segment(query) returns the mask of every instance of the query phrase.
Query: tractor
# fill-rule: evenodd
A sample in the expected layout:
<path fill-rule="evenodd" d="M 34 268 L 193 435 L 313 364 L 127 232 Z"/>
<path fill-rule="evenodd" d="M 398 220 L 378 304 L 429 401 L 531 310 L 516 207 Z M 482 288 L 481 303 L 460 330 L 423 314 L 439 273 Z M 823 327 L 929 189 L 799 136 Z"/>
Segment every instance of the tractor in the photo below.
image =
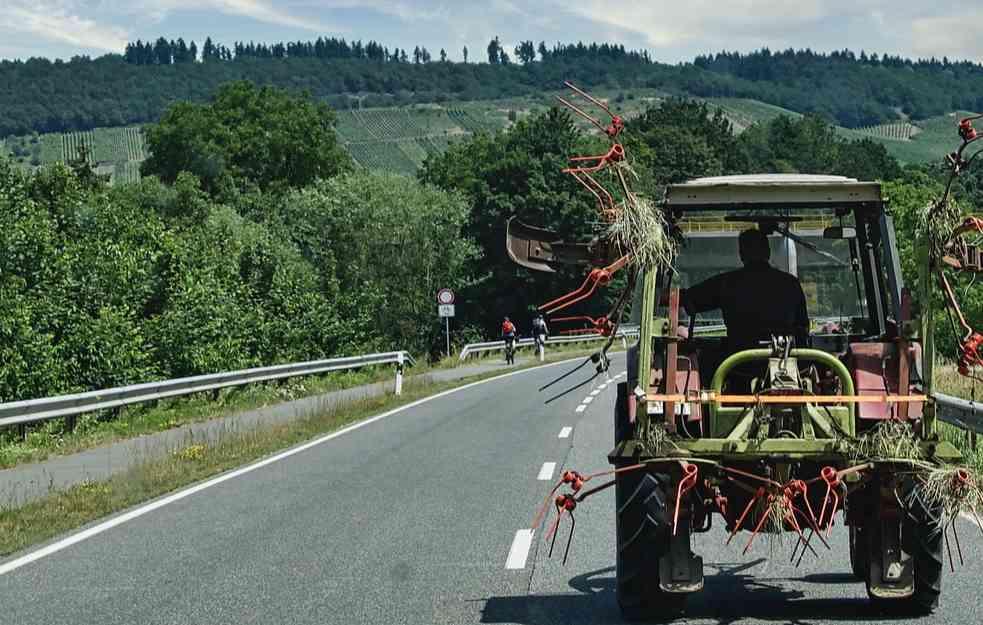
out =
<path fill-rule="evenodd" d="M 944 270 L 983 272 L 978 249 L 961 241 L 961 234 L 983 232 L 983 221 L 970 217 L 961 226 L 947 199 L 953 177 L 976 157 L 963 158 L 965 148 L 978 139 L 969 119 L 960 124 L 961 147 L 947 158 L 953 170 L 944 196 L 925 213 L 941 225 L 918 242 L 920 277 L 915 294 L 904 286 L 892 217 L 879 183 L 825 175 L 771 174 L 709 177 L 667 186 L 660 201 L 647 204 L 631 190 L 626 151 L 619 138 L 627 124 L 601 101 L 569 84 L 573 96 L 559 100 L 612 140 L 610 150 L 601 155 L 573 157 L 566 171 L 593 196 L 608 227 L 585 243 L 513 220 L 507 225 L 506 247 L 513 261 L 532 270 L 551 271 L 564 262 L 591 267 L 582 287 L 539 308 L 550 315 L 575 305 L 611 283 L 613 273 L 626 269 L 628 286 L 608 315 L 589 319 L 591 330 L 611 339 L 592 359 L 599 375 L 609 367 L 606 353 L 629 307 L 640 341 L 628 351 L 628 379 L 617 387 L 611 470 L 588 476 L 566 470 L 535 515 L 534 529 L 556 509 L 547 537 L 554 544 L 561 523 L 586 497 L 612 486 L 615 490 L 617 600 L 626 618 L 665 617 L 683 610 L 687 596 L 704 588 L 703 562 L 693 550 L 693 535 L 710 531 L 714 516 L 721 517 L 729 542 L 746 553 L 758 539 L 789 537 L 793 563 L 830 549 L 831 531 L 849 531 L 849 566 L 875 603 L 894 613 L 930 613 L 939 603 L 945 545 L 950 531 L 959 550 L 956 517 L 983 504 L 983 492 L 971 472 L 959 466 L 960 451 L 938 435 L 932 394 L 935 288 L 963 327 L 958 368 L 964 375 L 980 368 L 983 339 L 963 318 Z M 738 268 L 740 234 L 751 229 L 766 244 L 771 266 L 797 279 L 808 318 L 798 332 L 780 323 L 753 343 L 736 345 L 723 310 L 686 311 L 687 293 L 700 282 Z M 604 124 L 570 100 L 577 96 L 611 116 Z M 588 489 L 588 481 L 604 474 L 610 481 Z M 774 307 L 788 306 L 776 296 Z"/>
<path fill-rule="evenodd" d="M 793 560 L 822 547 L 838 522 L 849 530 L 850 566 L 875 601 L 908 613 L 932 610 L 939 600 L 943 538 L 936 502 L 925 501 L 913 462 L 944 466 L 960 460 L 958 449 L 937 437 L 932 404 L 926 400 L 931 388 L 931 343 L 919 339 L 932 333 L 912 318 L 909 293 L 902 283 L 894 229 L 879 184 L 832 176 L 764 175 L 706 178 L 669 186 L 660 210 L 680 241 L 674 267 L 640 275 L 633 311 L 641 339 L 628 358 L 628 382 L 620 384 L 615 412 L 615 447 L 608 456 L 616 470 L 617 530 L 617 597 L 626 617 L 680 611 L 687 595 L 703 588 L 702 559 L 692 551 L 691 535 L 710 530 L 712 515 L 720 515 L 731 539 L 743 531 L 746 552 L 759 533 L 793 533 Z M 804 345 L 779 327 L 771 340 L 752 348 L 731 351 L 719 313 L 681 315 L 680 291 L 710 276 L 736 268 L 738 232 L 750 226 L 768 233 L 772 265 L 800 279 L 807 302 L 812 329 Z M 898 458 L 888 457 L 877 428 L 889 421 L 895 439 L 908 439 Z"/>

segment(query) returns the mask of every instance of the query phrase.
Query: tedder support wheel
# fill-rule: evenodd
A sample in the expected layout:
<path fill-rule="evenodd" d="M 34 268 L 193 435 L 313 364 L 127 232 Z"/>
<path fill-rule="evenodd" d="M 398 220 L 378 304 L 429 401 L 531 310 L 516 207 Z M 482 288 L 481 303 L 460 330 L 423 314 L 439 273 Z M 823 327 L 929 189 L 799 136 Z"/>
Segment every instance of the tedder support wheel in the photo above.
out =
<path fill-rule="evenodd" d="M 670 513 L 667 509 L 667 490 L 670 484 L 670 476 L 666 474 L 654 474 L 639 470 L 616 475 L 616 513 L 617 555 L 616 559 L 617 599 L 624 618 L 631 620 L 659 617 L 671 617 L 683 610 L 686 594 L 666 593 L 660 589 L 659 560 L 669 551 Z M 618 400 L 615 411 L 615 427 L 616 443 L 633 434 L 627 411 L 627 383 L 618 385 Z"/>
<path fill-rule="evenodd" d="M 883 610 L 904 614 L 930 614 L 939 604 L 943 564 L 942 547 L 944 536 L 939 510 L 932 509 L 915 483 L 914 478 L 906 478 L 899 489 L 899 496 L 902 501 L 910 502 L 908 510 L 902 513 L 901 540 L 902 549 L 912 557 L 914 592 L 909 596 L 897 599 L 882 599 L 871 594 L 870 567 L 868 566 L 867 586 L 872 598 Z M 880 531 L 864 531 L 868 548 L 866 552 L 869 558 L 880 557 Z M 872 526 L 876 530 L 880 529 L 880 524 Z"/>

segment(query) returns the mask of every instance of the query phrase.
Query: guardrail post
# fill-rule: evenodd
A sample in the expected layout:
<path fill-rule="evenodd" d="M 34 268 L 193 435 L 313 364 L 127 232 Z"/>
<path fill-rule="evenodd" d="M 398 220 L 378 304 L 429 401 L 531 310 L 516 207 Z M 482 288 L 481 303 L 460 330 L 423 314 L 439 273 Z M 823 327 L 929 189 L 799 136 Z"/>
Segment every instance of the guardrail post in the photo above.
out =
<path fill-rule="evenodd" d="M 400 352 L 397 356 L 396 370 L 395 375 L 395 395 L 401 395 L 402 391 L 403 379 L 404 353 Z"/>

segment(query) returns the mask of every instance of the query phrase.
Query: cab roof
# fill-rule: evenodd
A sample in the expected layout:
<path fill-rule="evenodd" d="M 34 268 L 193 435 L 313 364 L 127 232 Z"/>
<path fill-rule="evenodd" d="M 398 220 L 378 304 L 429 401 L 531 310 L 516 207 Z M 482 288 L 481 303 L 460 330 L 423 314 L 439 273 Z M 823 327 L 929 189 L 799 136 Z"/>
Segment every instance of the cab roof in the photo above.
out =
<path fill-rule="evenodd" d="M 666 206 L 689 210 L 720 210 L 728 208 L 758 209 L 802 207 L 806 208 L 839 207 L 851 205 L 874 206 L 880 207 L 882 203 L 881 186 L 875 182 L 861 182 L 855 179 L 841 176 L 797 174 L 755 174 L 699 178 L 667 187 L 664 200 Z"/>

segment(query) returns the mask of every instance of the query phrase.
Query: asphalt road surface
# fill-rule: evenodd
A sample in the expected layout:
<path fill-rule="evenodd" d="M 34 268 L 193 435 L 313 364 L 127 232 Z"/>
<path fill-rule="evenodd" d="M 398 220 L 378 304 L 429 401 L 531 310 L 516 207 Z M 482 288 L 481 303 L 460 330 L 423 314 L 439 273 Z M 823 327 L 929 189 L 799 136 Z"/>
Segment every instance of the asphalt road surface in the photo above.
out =
<path fill-rule="evenodd" d="M 612 413 L 616 382 L 623 380 L 624 357 L 618 355 L 610 373 L 545 406 L 539 387 L 572 366 L 565 364 L 529 371 L 452 392 L 199 489 L 116 518 L 114 527 L 97 526 L 0 563 L 0 622 L 14 624 L 202 624 L 515 623 L 531 625 L 621 623 L 614 595 L 614 503 L 611 489 L 580 504 L 569 560 L 564 567 L 559 553 L 548 559 L 541 531 L 528 535 L 534 510 L 564 467 L 586 473 L 607 468 L 605 456 L 613 444 Z M 719 528 L 695 538 L 696 550 L 705 558 L 706 590 L 690 599 L 683 623 L 849 623 L 898 620 L 871 611 L 862 585 L 850 577 L 845 532 L 834 532 L 833 551 L 820 550 L 821 561 L 807 557 L 798 569 L 787 563 L 790 545 L 760 539 L 746 557 L 740 554 L 743 543 L 726 547 Z M 980 531 L 964 523 L 960 536 L 966 564 L 944 578 L 943 606 L 933 617 L 903 622 L 964 625 L 983 622 L 979 601 L 983 567 Z M 565 383 L 589 378 L 586 367 Z"/>

